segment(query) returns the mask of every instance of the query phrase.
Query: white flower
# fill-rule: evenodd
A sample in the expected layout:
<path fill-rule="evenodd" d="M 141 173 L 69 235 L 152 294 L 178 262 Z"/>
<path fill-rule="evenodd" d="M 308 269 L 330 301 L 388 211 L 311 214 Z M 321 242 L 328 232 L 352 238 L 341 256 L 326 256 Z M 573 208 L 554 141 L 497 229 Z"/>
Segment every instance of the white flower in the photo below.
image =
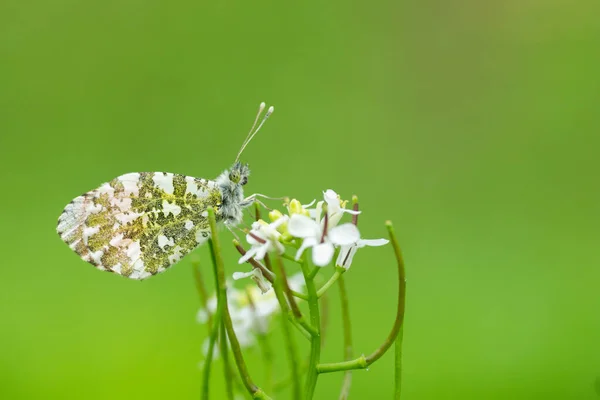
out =
<path fill-rule="evenodd" d="M 344 213 L 355 215 L 360 214 L 360 211 L 356 211 L 344 208 L 346 202 L 342 202 L 339 195 L 334 191 L 329 189 L 323 192 L 324 201 L 319 201 L 317 204 L 315 209 L 309 209 L 309 216 L 322 225 L 324 224 L 324 218 L 322 218 L 323 204 L 326 203 L 327 205 L 328 227 L 332 228 L 336 226 L 342 218 Z"/>
<path fill-rule="evenodd" d="M 227 301 L 229 312 L 231 316 L 233 328 L 242 348 L 246 348 L 255 344 L 257 335 L 264 335 L 268 333 L 269 326 L 271 319 L 281 311 L 274 290 L 264 294 L 255 286 L 251 285 L 244 290 L 238 290 L 234 288 L 229 288 L 227 292 Z M 217 301 L 216 296 L 212 296 L 207 302 L 207 309 L 200 309 L 197 315 L 197 319 L 199 323 L 206 323 L 208 319 L 208 315 L 214 315 L 217 308 Z M 287 280 L 292 289 L 300 291 L 304 285 L 304 280 L 301 273 L 292 276 Z M 207 355 L 209 343 L 208 337 L 203 345 L 203 352 Z M 218 355 L 218 346 L 215 346 L 215 355 Z"/>
<path fill-rule="evenodd" d="M 251 286 L 246 288 L 246 301 L 253 314 L 252 317 L 253 322 L 251 329 L 255 334 L 266 334 L 268 331 L 268 326 L 270 321 L 275 314 L 279 313 L 280 309 L 278 300 L 274 291 L 270 291 L 267 293 L 263 292 L 258 288 L 254 286 Z M 298 273 L 288 277 L 288 284 L 292 290 L 301 291 L 304 285 L 303 273 Z"/>
<path fill-rule="evenodd" d="M 336 261 L 336 265 L 345 268 L 346 270 L 350 268 L 353 258 L 358 248 L 362 248 L 366 246 L 382 246 L 390 242 L 386 239 L 358 239 L 356 242 L 350 245 L 341 246 L 340 252 Z"/>
<path fill-rule="evenodd" d="M 275 221 L 269 224 L 261 220 L 253 223 L 252 226 L 252 230 L 247 234 L 246 238 L 251 247 L 239 260 L 240 264 L 247 262 L 251 258 L 258 260 L 262 260 L 269 251 L 276 251 L 280 253 L 284 253 L 284 246 L 278 241 L 282 234 L 276 229 L 281 225 L 288 221 L 288 216 L 282 216 Z"/>
<path fill-rule="evenodd" d="M 349 246 L 355 243 L 361 238 L 358 229 L 353 224 L 347 223 L 327 230 L 329 232 L 323 232 L 326 227 L 322 227 L 317 221 L 300 214 L 294 214 L 290 219 L 288 226 L 288 230 L 292 236 L 303 239 L 302 245 L 297 252 L 296 259 L 299 259 L 303 253 L 307 248 L 312 247 L 312 257 L 313 263 L 317 266 L 324 266 L 328 265 L 332 258 L 334 253 L 334 246 Z"/>

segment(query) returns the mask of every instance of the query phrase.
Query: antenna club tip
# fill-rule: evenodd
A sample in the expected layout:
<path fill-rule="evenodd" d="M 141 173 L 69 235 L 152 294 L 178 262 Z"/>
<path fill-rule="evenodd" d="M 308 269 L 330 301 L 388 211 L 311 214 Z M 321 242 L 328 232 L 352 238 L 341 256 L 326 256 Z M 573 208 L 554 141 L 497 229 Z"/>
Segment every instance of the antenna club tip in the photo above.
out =
<path fill-rule="evenodd" d="M 266 107 L 266 103 L 265 102 L 261 102 L 259 106 L 260 110 L 262 110 Z"/>
<path fill-rule="evenodd" d="M 273 113 L 274 109 L 274 107 L 272 106 L 270 106 L 267 112 L 270 114 Z"/>

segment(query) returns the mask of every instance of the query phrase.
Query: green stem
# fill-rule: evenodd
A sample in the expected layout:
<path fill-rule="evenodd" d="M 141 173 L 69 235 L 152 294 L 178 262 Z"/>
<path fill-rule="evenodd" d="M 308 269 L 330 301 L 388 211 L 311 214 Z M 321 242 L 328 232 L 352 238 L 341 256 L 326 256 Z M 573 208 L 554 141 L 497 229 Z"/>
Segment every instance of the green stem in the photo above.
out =
<path fill-rule="evenodd" d="M 217 339 L 220 324 L 216 323 L 212 327 L 209 339 L 209 344 L 208 351 L 204 365 L 203 373 L 202 386 L 201 399 L 205 400 L 209 400 L 209 394 L 211 366 L 213 358 L 215 344 Z M 220 321 L 223 311 L 223 304 L 218 303 L 216 312 L 214 316 L 217 321 Z"/>
<path fill-rule="evenodd" d="M 202 275 L 200 263 L 199 259 L 193 259 L 192 263 L 194 278 L 202 309 L 206 311 L 207 317 L 207 326 L 210 332 L 212 325 L 212 315 L 207 311 L 208 294 L 204 285 L 204 281 Z"/>
<path fill-rule="evenodd" d="M 218 235 L 215 212 L 210 206 L 207 210 L 211 236 L 209 244 L 213 261 L 214 272 L 218 283 L 217 287 L 218 295 L 218 304 L 223 304 L 223 318 L 232 351 L 240 376 L 245 387 L 254 399 L 271 399 L 257 386 L 256 386 L 250 376 L 242 354 L 240 345 L 234 330 L 227 303 L 226 284 L 224 268 Z M 215 322 L 215 326 L 220 325 Z"/>
<path fill-rule="evenodd" d="M 292 373 L 293 381 L 292 379 L 293 387 L 293 398 L 296 400 L 300 400 L 301 396 L 301 392 L 298 366 L 299 368 L 297 349 L 287 321 L 283 318 L 281 318 L 282 324 L 282 328 L 290 365 L 290 369 Z M 276 267 L 277 269 L 276 279 L 273 287 L 279 303 L 282 304 L 286 302 L 286 298 L 284 293 L 286 284 L 282 259 L 281 257 L 277 257 Z M 294 315 L 296 314 L 292 311 Z"/>
<path fill-rule="evenodd" d="M 274 385 L 274 379 L 273 366 L 274 362 L 273 353 L 269 340 L 268 336 L 264 334 L 259 334 L 257 336 L 263 359 L 264 364 L 265 378 L 265 391 L 269 392 L 273 391 Z"/>
<path fill-rule="evenodd" d="M 336 269 L 334 273 L 328 281 L 319 289 L 317 293 L 318 297 L 320 297 L 337 281 L 346 270 L 342 267 L 336 267 Z"/>
<path fill-rule="evenodd" d="M 353 360 L 341 362 L 333 363 L 327 363 L 319 364 L 317 368 L 319 374 L 357 369 L 366 369 L 369 365 L 366 360 L 365 356 L 361 356 Z"/>
<path fill-rule="evenodd" d="M 299 298 L 306 301 L 308 300 L 308 296 L 305 294 L 292 290 L 290 290 L 291 294 L 295 297 Z"/>
<path fill-rule="evenodd" d="M 397 261 L 398 277 L 398 302 L 395 322 L 389 335 L 381 346 L 368 356 L 362 356 L 356 359 L 344 362 L 324 364 L 319 364 L 317 368 L 319 373 L 325 373 L 339 371 L 344 371 L 354 369 L 363 369 L 372 364 L 384 355 L 394 342 L 398 343 L 397 337 L 403 325 L 405 310 L 406 283 L 405 274 L 405 267 L 401 250 L 399 245 L 391 222 L 387 220 L 386 225 Z M 397 380 L 396 387 L 400 386 L 400 372 L 397 371 L 395 376 Z"/>
<path fill-rule="evenodd" d="M 403 329 L 401 328 L 399 333 L 396 339 L 395 346 L 395 394 L 394 399 L 399 400 L 401 396 L 401 386 L 402 364 L 402 349 Z"/>
<path fill-rule="evenodd" d="M 303 317 L 301 318 L 295 318 L 295 319 L 301 327 L 305 329 L 311 337 L 319 334 L 319 332 L 310 324 Z"/>
<path fill-rule="evenodd" d="M 222 356 L 223 362 L 223 370 L 227 395 L 227 399 L 232 400 L 234 399 L 234 396 L 232 382 L 232 372 L 229 357 L 229 351 L 227 341 L 227 335 L 224 324 L 223 319 L 221 319 L 220 328 L 220 351 Z"/>
<path fill-rule="evenodd" d="M 265 376 L 265 392 L 272 392 L 274 385 L 274 378 L 273 369 L 274 361 L 273 352 L 270 344 L 269 337 L 266 333 L 261 332 L 256 335 L 258 340 L 262 355 L 263 359 L 264 368 Z M 257 318 L 256 310 L 256 306 L 252 297 L 251 292 L 247 287 L 246 292 L 248 301 L 250 305 L 255 318 Z"/>
<path fill-rule="evenodd" d="M 343 275 L 340 275 L 338 281 L 340 300 L 342 315 L 342 319 L 344 343 L 344 360 L 351 360 L 353 351 L 352 348 L 352 338 L 351 323 L 349 309 L 349 304 L 347 291 Z M 351 371 L 345 371 L 341 392 L 340 393 L 339 400 L 345 400 L 348 398 L 351 384 L 352 376 Z"/>
<path fill-rule="evenodd" d="M 314 331 L 314 329 L 311 325 L 307 323 L 303 317 L 298 318 L 290 309 L 288 303 L 284 298 L 282 302 L 280 298 L 277 298 L 278 301 L 283 314 L 287 316 L 288 319 L 297 330 L 305 337 L 310 340 Z"/>
<path fill-rule="evenodd" d="M 396 320 L 388 337 L 382 346 L 366 358 L 369 365 L 378 360 L 389 348 L 394 342 L 400 330 L 403 325 L 405 312 L 406 280 L 405 267 L 401 250 L 394 231 L 391 221 L 387 221 L 386 224 L 397 262 L 398 276 L 398 298 Z"/>
<path fill-rule="evenodd" d="M 311 274 L 306 260 L 302 265 L 302 270 L 304 275 L 309 299 L 308 300 L 311 324 L 317 333 L 311 336 L 311 348 L 310 357 L 306 380 L 305 393 L 305 399 L 310 400 L 313 398 L 318 377 L 317 367 L 320 361 L 321 344 L 320 335 L 320 314 L 318 297 L 316 288 L 313 280 L 310 276 Z"/>
<path fill-rule="evenodd" d="M 322 349 L 325 345 L 326 338 L 327 334 L 327 330 L 329 325 L 329 299 L 326 293 L 320 298 L 321 324 L 321 329 L 320 333 L 321 339 L 321 347 Z"/>
<path fill-rule="evenodd" d="M 286 297 L 292 312 L 294 316 L 298 319 L 302 319 L 302 314 L 298 306 L 290 288 L 288 283 L 286 274 L 283 266 L 283 262 L 281 257 L 277 257 L 277 270 L 278 274 L 276 278 L 281 280 L 281 287 Z M 270 266 L 270 258 L 267 253 L 265 257 L 265 262 Z"/>
<path fill-rule="evenodd" d="M 311 340 L 314 330 L 304 319 L 299 320 L 295 318 L 291 311 L 286 309 L 285 313 L 287 314 L 288 319 L 292 324 L 307 340 Z"/>
<path fill-rule="evenodd" d="M 303 259 L 299 258 L 301 259 L 296 260 L 296 259 L 294 256 L 283 253 L 282 256 L 283 258 L 296 263 L 301 264 L 303 263 Z"/>
<path fill-rule="evenodd" d="M 281 273 L 279 274 L 283 279 L 283 290 L 287 301 L 279 302 L 282 310 L 287 313 L 290 320 L 298 329 L 302 328 L 312 335 L 314 330 L 305 320 L 300 311 L 294 298 L 294 291 L 288 286 L 287 277 L 283 268 L 281 268 Z M 277 278 L 277 275 L 273 273 L 273 269 L 271 264 L 269 255 L 267 254 L 264 259 L 266 267 L 273 277 Z M 269 281 L 274 285 L 275 285 L 274 279 Z M 306 301 L 309 297 L 305 297 Z"/>

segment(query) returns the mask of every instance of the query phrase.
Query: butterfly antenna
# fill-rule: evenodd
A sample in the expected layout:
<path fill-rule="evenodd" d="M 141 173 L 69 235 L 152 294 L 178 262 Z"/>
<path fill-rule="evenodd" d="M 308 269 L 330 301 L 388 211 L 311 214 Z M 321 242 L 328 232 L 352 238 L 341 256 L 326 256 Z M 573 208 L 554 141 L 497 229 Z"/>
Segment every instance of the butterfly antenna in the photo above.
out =
<path fill-rule="evenodd" d="M 259 109 L 254 122 L 251 129 L 243 143 L 234 162 L 238 162 L 241 155 L 245 148 L 258 132 L 269 117 L 274 111 L 274 107 L 270 106 L 257 128 L 255 129 L 257 123 L 266 105 L 263 101 L 259 107 Z"/>

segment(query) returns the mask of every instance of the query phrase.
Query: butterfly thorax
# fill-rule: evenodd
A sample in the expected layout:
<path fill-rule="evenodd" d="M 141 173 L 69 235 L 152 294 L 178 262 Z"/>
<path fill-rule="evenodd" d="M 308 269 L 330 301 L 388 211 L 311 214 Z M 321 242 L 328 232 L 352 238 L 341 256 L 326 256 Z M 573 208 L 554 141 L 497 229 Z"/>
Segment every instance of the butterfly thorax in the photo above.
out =
<path fill-rule="evenodd" d="M 215 181 L 222 197 L 222 201 L 218 208 L 218 213 L 219 219 L 228 224 L 236 225 L 240 223 L 243 217 L 243 209 L 252 202 L 245 201 L 243 187 L 247 182 L 250 172 L 247 164 L 236 162 L 230 169 L 225 171 L 217 177 Z"/>

